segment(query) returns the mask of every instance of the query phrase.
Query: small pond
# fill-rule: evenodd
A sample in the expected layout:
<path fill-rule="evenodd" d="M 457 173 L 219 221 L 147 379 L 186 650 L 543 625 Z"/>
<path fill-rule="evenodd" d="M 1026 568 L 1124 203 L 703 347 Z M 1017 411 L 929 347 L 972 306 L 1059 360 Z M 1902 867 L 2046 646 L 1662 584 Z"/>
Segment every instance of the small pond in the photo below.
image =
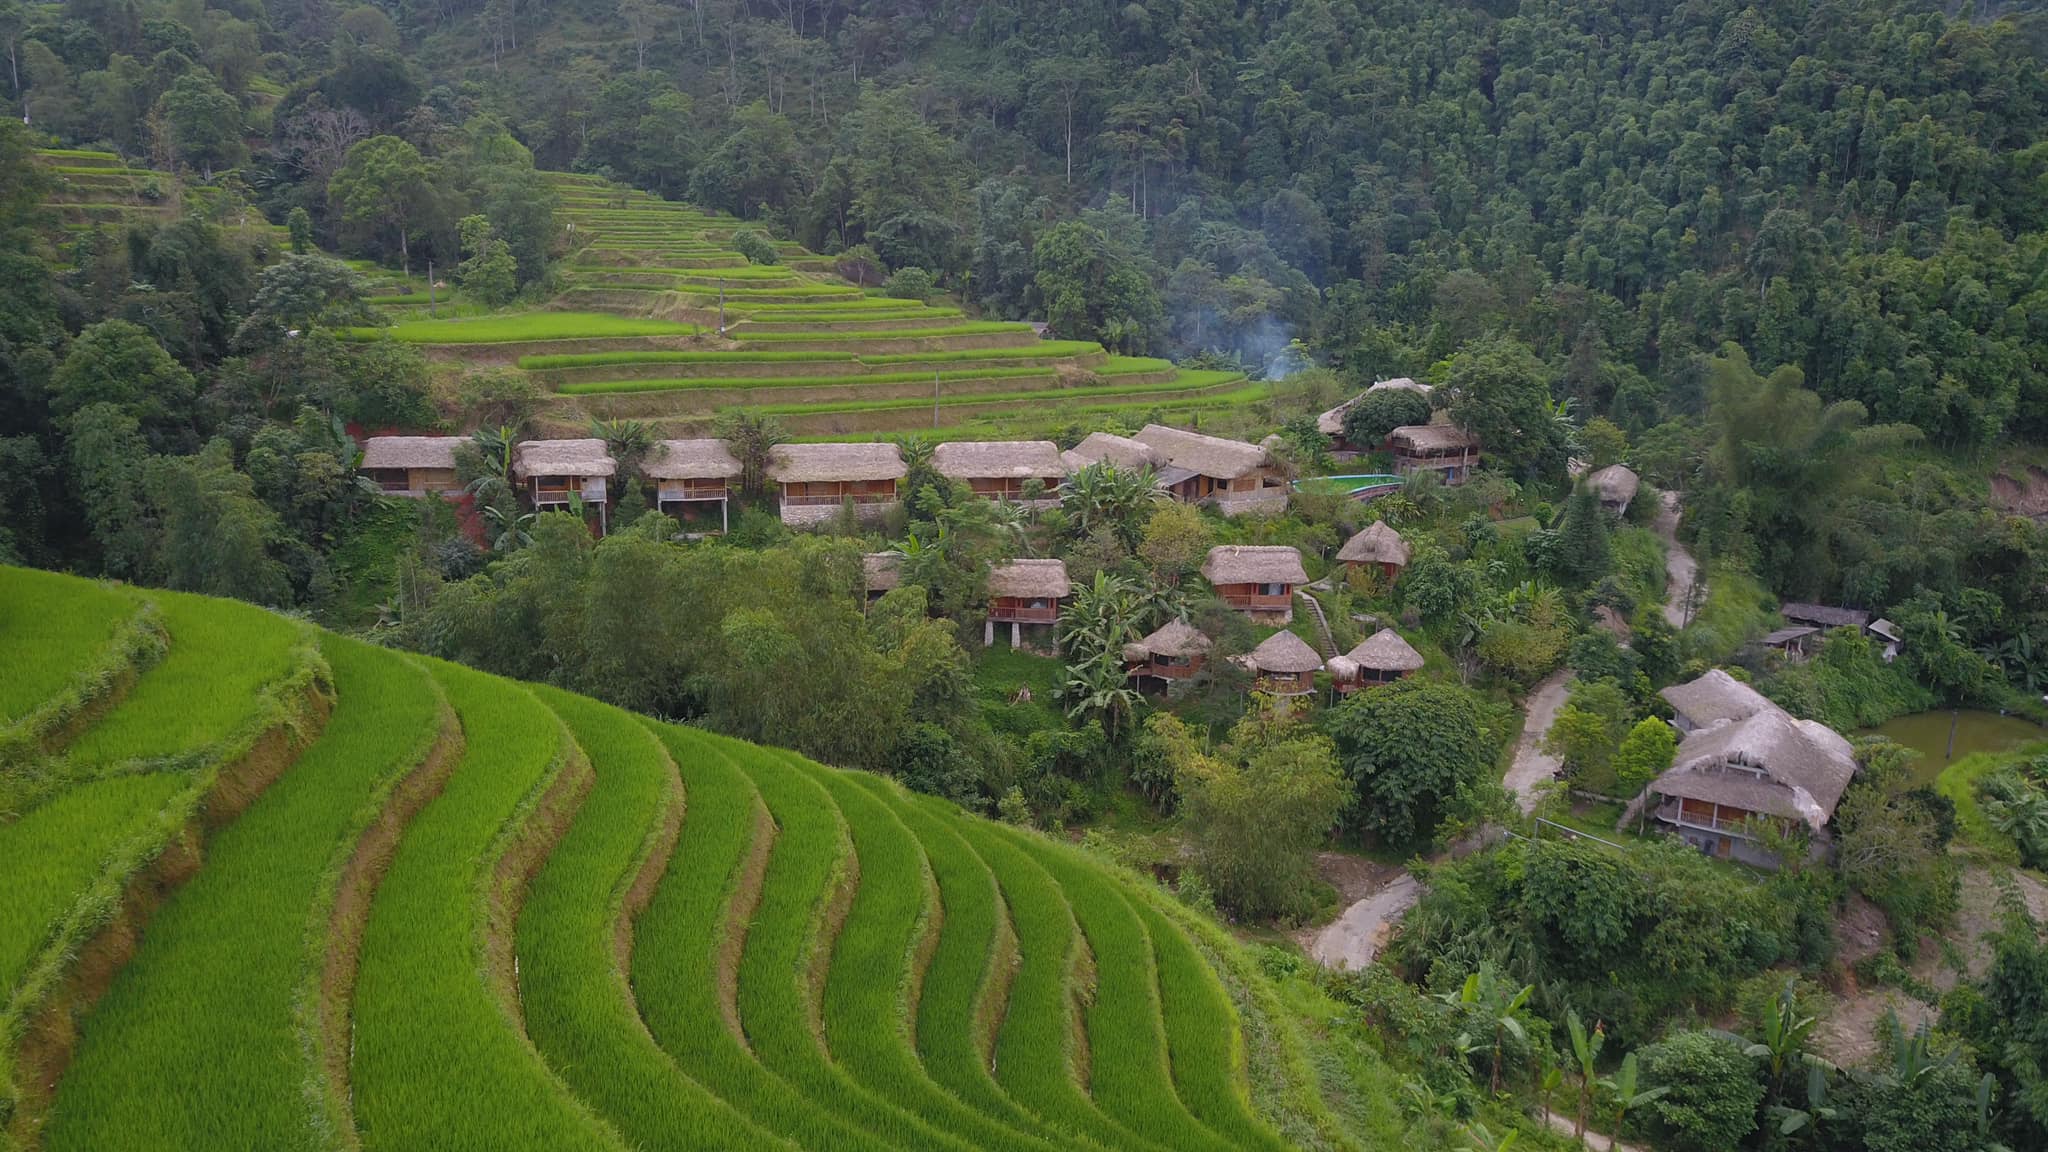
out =
<path fill-rule="evenodd" d="M 1922 753 L 1915 767 L 1915 782 L 1931 784 L 1947 762 L 1980 752 L 1999 751 L 2048 737 L 2048 730 L 2018 716 L 1975 710 L 1936 710 L 1897 717 L 1870 731 Z M 1953 755 L 1949 751 L 1953 727 Z"/>

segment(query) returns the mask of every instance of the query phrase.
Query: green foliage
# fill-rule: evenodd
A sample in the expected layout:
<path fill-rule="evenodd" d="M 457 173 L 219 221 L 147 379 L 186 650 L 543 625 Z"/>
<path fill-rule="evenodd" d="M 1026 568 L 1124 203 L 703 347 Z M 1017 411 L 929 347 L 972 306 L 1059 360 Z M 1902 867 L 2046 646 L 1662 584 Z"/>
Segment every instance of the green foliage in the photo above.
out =
<path fill-rule="evenodd" d="M 1558 573 L 1570 587 L 1585 588 L 1610 572 L 1612 561 L 1607 514 L 1600 508 L 1597 497 L 1589 485 L 1578 484 L 1567 504 L 1558 539 L 1555 562 Z"/>
<path fill-rule="evenodd" d="M 51 379 L 50 409 L 60 422 L 93 404 L 108 404 L 138 421 L 159 445 L 178 434 L 175 429 L 188 419 L 196 391 L 192 374 L 172 360 L 148 330 L 124 320 L 106 320 L 81 332 Z"/>
<path fill-rule="evenodd" d="M 1133 257 L 1092 225 L 1079 221 L 1064 221 L 1044 231 L 1033 250 L 1036 289 L 1044 301 L 1047 319 L 1053 332 L 1064 338 L 1091 340 L 1120 351 L 1141 352 L 1152 347 L 1162 305 Z"/>
<path fill-rule="evenodd" d="M 1676 736 L 1669 724 L 1655 717 L 1649 717 L 1635 723 L 1616 751 L 1611 765 L 1618 795 L 1631 798 L 1636 797 L 1649 782 L 1670 768 L 1675 755 Z"/>
<path fill-rule="evenodd" d="M 1328 714 L 1326 725 L 1356 793 L 1347 821 L 1392 847 L 1408 850 L 1427 845 L 1447 822 L 1468 819 L 1481 811 L 1483 792 L 1493 768 L 1499 738 L 1475 693 L 1453 685 L 1414 678 L 1355 694 Z"/>
<path fill-rule="evenodd" d="M 932 295 L 935 289 L 931 274 L 920 268 L 912 266 L 900 268 L 890 274 L 884 286 L 884 294 L 891 298 L 924 301 Z"/>
<path fill-rule="evenodd" d="M 353 144 L 329 184 L 328 193 L 342 222 L 364 239 L 396 243 L 404 270 L 410 275 L 410 244 L 415 233 L 431 222 L 440 205 L 432 169 L 413 144 L 398 137 L 383 134 Z"/>
<path fill-rule="evenodd" d="M 1409 389 L 1395 389 L 1391 388 L 1367 393 L 1346 412 L 1343 424 L 1344 439 L 1350 444 L 1362 447 L 1380 446 L 1394 427 L 1428 423 L 1432 411 L 1428 395 Z"/>
<path fill-rule="evenodd" d="M 1449 413 L 1458 425 L 1479 438 L 1485 452 L 1523 478 L 1553 477 L 1561 473 L 1568 450 L 1567 430 L 1551 408 L 1547 370 L 1527 347 L 1511 339 L 1493 338 L 1470 344 L 1452 360 L 1441 386 L 1451 398 Z"/>
<path fill-rule="evenodd" d="M 1545 750 L 1561 758 L 1564 769 L 1576 786 L 1605 793 L 1619 774 L 1612 767 L 1618 748 L 1635 722 L 1634 707 L 1618 685 L 1613 680 L 1576 680 L 1567 702 L 1559 711 L 1545 740 Z"/>
<path fill-rule="evenodd" d="M 741 229 L 734 232 L 728 241 L 731 248 L 745 257 L 752 265 L 774 265 L 780 263 L 780 255 L 773 241 L 750 229 Z"/>
<path fill-rule="evenodd" d="M 1685 1152 L 1708 1152 L 1735 1147 L 1753 1132 L 1764 1089 L 1754 1065 L 1737 1041 L 1711 1032 L 1684 1032 L 1641 1050 L 1644 1080 L 1668 1091 L 1641 1111 L 1673 1148 Z"/>
<path fill-rule="evenodd" d="M 463 218 L 459 225 L 463 250 L 468 256 L 457 269 L 457 277 L 465 292 L 472 298 L 492 307 L 500 307 L 510 302 L 517 293 L 517 263 L 507 242 L 496 236 L 489 220 L 480 214 Z"/>

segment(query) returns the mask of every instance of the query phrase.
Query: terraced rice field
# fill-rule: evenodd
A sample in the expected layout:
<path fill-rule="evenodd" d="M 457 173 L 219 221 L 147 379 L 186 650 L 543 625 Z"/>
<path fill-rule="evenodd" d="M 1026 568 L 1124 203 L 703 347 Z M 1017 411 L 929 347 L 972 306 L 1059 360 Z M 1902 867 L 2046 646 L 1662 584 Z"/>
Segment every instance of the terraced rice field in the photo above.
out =
<path fill-rule="evenodd" d="M 1302 1062 L 1252 1068 L 1234 1001 L 1208 958 L 1233 945 L 1191 935 L 1160 893 L 1068 846 L 975 818 L 874 777 L 627 714 L 590 700 L 343 640 L 235 603 L 137 590 L 111 599 L 99 585 L 0 571 L 32 612 L 82 603 L 94 637 L 146 604 L 163 618 L 169 650 L 99 711 L 73 747 L 105 750 L 54 790 L 32 791 L 0 830 L 0 1112 L 11 1147 L 59 1149 L 384 1148 L 571 1149 L 1134 1150 L 1286 1147 L 1252 1101 L 1253 1072 L 1284 1077 Z M 175 700 L 198 715 L 144 746 L 137 721 Z M 284 695 L 325 702 L 284 721 Z M 258 723 L 297 738 L 239 738 Z M 229 640 L 256 660 L 223 658 Z"/>
<path fill-rule="evenodd" d="M 1217 386 L 1240 378 L 1122 366 L 1091 341 L 1043 341 L 1031 325 L 972 315 L 953 301 L 893 299 L 822 270 L 831 263 L 787 241 L 777 242 L 778 264 L 752 264 L 731 245 L 743 222 L 579 175 L 552 173 L 567 230 L 579 246 L 559 268 L 564 289 L 547 310 L 439 319 L 421 317 L 417 295 L 387 293 L 378 297 L 396 324 L 351 333 L 361 339 L 381 335 L 421 346 L 434 359 L 518 367 L 552 396 L 538 419 L 542 435 L 580 435 L 593 417 L 649 420 L 662 435 L 700 434 L 724 410 L 753 407 L 782 418 L 796 435 L 875 435 L 939 425 L 982 436 L 993 416 L 1045 429 L 1055 422 L 1027 391 L 1086 386 L 1059 399 L 1063 413 L 1078 403 L 1130 405 L 1137 412 L 1215 405 Z M 957 394 L 935 406 L 908 386 L 934 383 L 959 385 Z"/>

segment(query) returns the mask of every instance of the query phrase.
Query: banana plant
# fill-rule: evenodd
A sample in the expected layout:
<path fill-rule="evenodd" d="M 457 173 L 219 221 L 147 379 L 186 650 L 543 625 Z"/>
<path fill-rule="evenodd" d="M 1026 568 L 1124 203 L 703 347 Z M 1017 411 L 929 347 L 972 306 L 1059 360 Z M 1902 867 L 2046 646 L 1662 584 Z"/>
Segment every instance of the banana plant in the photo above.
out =
<path fill-rule="evenodd" d="M 1763 1040 L 1746 1046 L 1745 1053 L 1748 1057 L 1767 1060 L 1769 1067 L 1772 1099 L 1782 1096 L 1784 1078 L 1789 1070 L 1801 1061 L 1805 1044 L 1817 1023 L 1816 1017 L 1802 1016 L 1798 1011 L 1793 980 L 1787 979 L 1778 995 L 1767 1004 L 1763 1020 Z"/>
<path fill-rule="evenodd" d="M 1624 1058 L 1613 1077 L 1603 1078 L 1602 1084 L 1614 1106 L 1610 1131 L 1618 1138 L 1623 1129 L 1624 1118 L 1631 1111 L 1656 1101 L 1668 1093 L 1668 1087 L 1662 1086 L 1646 1089 L 1641 1088 L 1639 1078 L 1639 1066 L 1636 1053 L 1630 1052 Z"/>
<path fill-rule="evenodd" d="M 1600 1081 L 1597 1069 L 1597 1062 L 1606 1039 L 1603 1025 L 1597 1021 L 1590 1033 L 1584 1026 L 1576 1010 L 1569 1010 L 1567 1016 L 1567 1025 L 1573 1055 L 1579 1075 L 1578 1097 L 1574 1128 L 1574 1138 L 1583 1143 L 1589 1116 Z"/>

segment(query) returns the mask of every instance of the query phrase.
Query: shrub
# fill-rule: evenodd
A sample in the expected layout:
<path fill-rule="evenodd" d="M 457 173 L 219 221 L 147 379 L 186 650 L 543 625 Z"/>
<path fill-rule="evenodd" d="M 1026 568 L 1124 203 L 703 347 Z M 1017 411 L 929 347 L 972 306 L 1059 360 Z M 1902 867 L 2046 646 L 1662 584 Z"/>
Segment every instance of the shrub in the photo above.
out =
<path fill-rule="evenodd" d="M 1344 418 L 1344 438 L 1353 445 L 1375 445 L 1383 442 L 1394 427 L 1427 423 L 1432 413 L 1428 396 L 1406 389 L 1384 389 L 1369 393 L 1349 409 Z"/>
<path fill-rule="evenodd" d="M 1613 775 L 1619 795 L 1632 798 L 1673 763 L 1676 744 L 1675 736 L 1669 724 L 1652 716 L 1639 721 L 1624 739 L 1612 762 Z"/>
<path fill-rule="evenodd" d="M 884 294 L 892 298 L 922 301 L 931 296 L 935 287 L 931 274 L 921 268 L 913 266 L 899 269 L 889 276 L 884 286 Z"/>
<path fill-rule="evenodd" d="M 780 263 L 780 254 L 772 241 L 752 229 L 740 229 L 733 234 L 729 243 L 732 249 L 747 259 L 751 265 L 771 265 Z"/>
<path fill-rule="evenodd" d="M 1735 1040 L 1707 1032 L 1684 1032 L 1641 1050 L 1645 1082 L 1652 1087 L 1665 1087 L 1668 1093 L 1648 1106 L 1647 1114 L 1669 1143 L 1659 1143 L 1681 1152 L 1718 1152 L 1735 1147 L 1753 1132 L 1764 1091 L 1755 1063 Z"/>

